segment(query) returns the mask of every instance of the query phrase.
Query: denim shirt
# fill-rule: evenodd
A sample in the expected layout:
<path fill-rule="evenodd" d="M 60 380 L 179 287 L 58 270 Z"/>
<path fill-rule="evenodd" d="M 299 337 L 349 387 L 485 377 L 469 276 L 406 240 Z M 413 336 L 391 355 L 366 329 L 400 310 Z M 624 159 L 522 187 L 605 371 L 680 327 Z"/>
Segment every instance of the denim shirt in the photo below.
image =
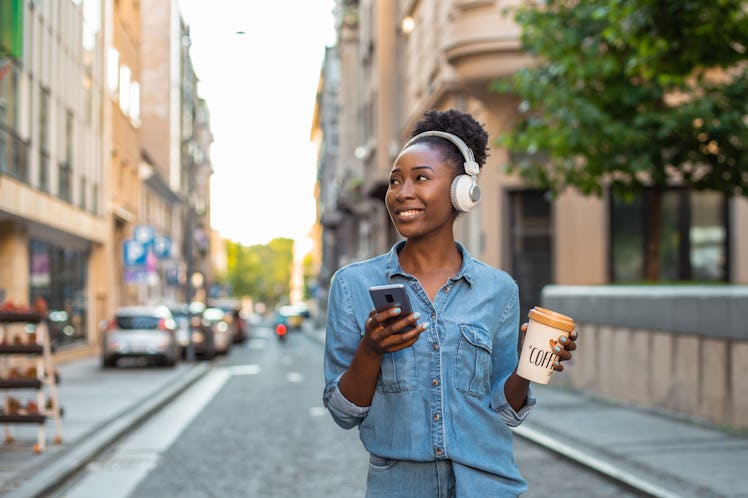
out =
<path fill-rule="evenodd" d="M 400 240 L 388 253 L 343 267 L 333 275 L 329 298 L 324 363 L 325 387 L 323 401 L 337 424 L 346 429 L 358 426 L 360 438 L 367 451 L 380 457 L 403 460 L 428 461 L 447 459 L 496 475 L 507 484 L 506 492 L 517 494 L 527 489 L 514 461 L 511 428 L 525 419 L 535 402 L 531 391 L 525 406 L 517 412 L 509 405 L 504 392 L 504 384 L 517 365 L 517 342 L 519 330 L 519 298 L 517 285 L 508 274 L 474 259 L 457 243 L 463 259 L 461 270 L 441 287 L 432 303 L 419 281 L 403 271 L 399 263 L 398 252 L 405 242 Z M 373 306 L 367 288 L 388 283 L 404 283 L 413 308 L 430 324 L 412 347 L 384 355 L 373 399 L 369 407 L 358 407 L 345 398 L 338 387 L 338 381 L 350 364 L 365 330 L 365 322 Z"/>

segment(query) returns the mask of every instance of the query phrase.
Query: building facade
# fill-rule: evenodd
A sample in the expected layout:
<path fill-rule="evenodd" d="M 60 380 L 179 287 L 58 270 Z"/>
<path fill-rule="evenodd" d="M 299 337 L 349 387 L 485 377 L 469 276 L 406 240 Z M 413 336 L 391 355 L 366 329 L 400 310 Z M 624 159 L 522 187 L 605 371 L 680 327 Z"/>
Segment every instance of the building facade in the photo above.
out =
<path fill-rule="evenodd" d="M 188 274 L 200 271 L 209 276 L 209 180 L 212 170 L 209 150 L 212 139 L 207 103 L 197 95 L 197 79 L 189 57 L 189 30 L 183 21 L 176 2 L 137 0 L 8 0 L 0 3 L 0 303 L 27 306 L 41 298 L 48 302 L 50 330 L 59 355 L 90 353 L 97 348 L 101 322 L 110 318 L 116 307 L 128 304 L 183 301 L 200 289 L 188 286 Z"/>
<path fill-rule="evenodd" d="M 322 280 L 340 264 L 386 251 L 398 237 L 392 230 L 382 203 L 390 167 L 412 127 L 425 110 L 455 108 L 471 113 L 486 126 L 492 143 L 514 123 L 519 102 L 515 96 L 491 90 L 490 84 L 533 62 L 521 48 L 519 27 L 512 19 L 511 8 L 519 4 L 517 0 L 458 0 L 378 2 L 370 0 L 342 0 L 337 3 L 337 56 L 334 62 L 341 77 L 335 84 L 335 119 L 322 120 L 326 111 L 317 112 L 318 128 L 339 138 L 335 153 L 320 155 L 321 178 L 335 184 L 335 196 L 319 196 L 323 240 L 337 240 Z M 571 188 L 554 199 L 504 171 L 514 158 L 503 148 L 492 146 L 479 180 L 483 197 L 475 209 L 458 220 L 456 235 L 474 256 L 513 275 L 522 289 L 522 314 L 540 301 L 541 289 L 548 284 L 593 284 L 642 282 L 647 202 L 646 192 L 632 205 L 620 203 L 608 195 L 587 198 Z M 684 281 L 748 283 L 748 201 L 674 187 L 666 193 L 665 247 L 661 256 L 662 281 Z M 353 227 L 353 241 L 342 234 Z M 329 218 L 335 220 L 334 226 L 325 224 Z"/>
<path fill-rule="evenodd" d="M 111 128 L 106 85 L 106 37 L 100 9 L 85 9 L 81 2 L 29 2 L 11 0 L 3 3 L 0 84 L 0 300 L 22 305 L 43 298 L 49 306 L 53 339 L 60 344 L 95 341 L 97 323 L 111 306 L 108 222 L 109 141 Z"/>

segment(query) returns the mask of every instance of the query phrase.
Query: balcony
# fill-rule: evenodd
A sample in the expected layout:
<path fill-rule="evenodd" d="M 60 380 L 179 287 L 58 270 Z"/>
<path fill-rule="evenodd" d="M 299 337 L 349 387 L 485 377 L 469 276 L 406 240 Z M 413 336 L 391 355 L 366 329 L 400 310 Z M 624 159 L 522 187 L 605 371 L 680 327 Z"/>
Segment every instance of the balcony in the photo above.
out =
<path fill-rule="evenodd" d="M 444 46 L 445 57 L 455 70 L 461 82 L 482 92 L 493 79 L 510 75 L 532 60 L 522 49 L 520 41 L 520 28 L 513 20 L 511 12 L 506 9 L 518 4 L 518 1 L 486 0 L 456 0 L 453 7 L 453 19 L 449 27 Z"/>

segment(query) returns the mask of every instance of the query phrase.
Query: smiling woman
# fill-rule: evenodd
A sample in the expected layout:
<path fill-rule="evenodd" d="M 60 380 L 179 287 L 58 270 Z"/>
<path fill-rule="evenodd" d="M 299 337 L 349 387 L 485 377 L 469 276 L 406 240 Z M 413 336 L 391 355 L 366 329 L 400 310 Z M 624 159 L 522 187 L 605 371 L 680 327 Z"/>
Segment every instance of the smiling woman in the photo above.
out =
<path fill-rule="evenodd" d="M 224 237 L 246 244 L 264 244 L 276 237 L 299 238 L 306 234 L 314 222 L 315 208 L 313 192 L 316 175 L 316 158 L 309 137 L 320 69 L 326 44 L 334 43 L 333 1 L 294 0 L 283 2 L 255 2 L 180 0 L 180 5 L 186 23 L 190 26 L 191 56 L 200 81 L 199 92 L 208 103 L 214 140 L 211 152 L 215 172 L 212 179 L 211 223 Z M 273 218 L 264 215 L 273 209 Z"/>
<path fill-rule="evenodd" d="M 486 159 L 488 133 L 471 115 L 455 110 L 426 112 L 393 164 L 385 200 L 393 225 L 405 240 L 397 242 L 387 254 L 345 266 L 334 274 L 330 287 L 326 335 L 324 401 L 334 420 L 343 428 L 359 427 L 361 441 L 370 454 L 366 497 L 519 496 L 527 487 L 513 459 L 511 427 L 521 424 L 535 403 L 528 381 L 516 375 L 519 332 L 519 290 L 512 276 L 473 258 L 454 237 L 454 221 L 478 202 L 477 176 Z M 369 292 L 372 287 L 398 283 L 404 290 L 414 312 L 397 303 L 372 310 Z M 576 333 L 561 341 L 554 369 L 559 370 L 575 348 Z M 421 368 L 423 361 L 437 368 Z"/>

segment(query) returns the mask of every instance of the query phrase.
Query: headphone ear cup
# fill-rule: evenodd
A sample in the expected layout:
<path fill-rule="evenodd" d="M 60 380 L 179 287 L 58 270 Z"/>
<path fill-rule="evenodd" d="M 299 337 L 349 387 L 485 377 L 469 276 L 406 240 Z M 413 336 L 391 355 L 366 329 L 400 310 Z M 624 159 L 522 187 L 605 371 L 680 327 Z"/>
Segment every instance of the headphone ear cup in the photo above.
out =
<path fill-rule="evenodd" d="M 477 204 L 480 196 L 480 190 L 474 178 L 466 174 L 462 174 L 454 178 L 451 185 L 450 194 L 453 207 L 458 211 L 463 212 L 467 212 Z"/>

